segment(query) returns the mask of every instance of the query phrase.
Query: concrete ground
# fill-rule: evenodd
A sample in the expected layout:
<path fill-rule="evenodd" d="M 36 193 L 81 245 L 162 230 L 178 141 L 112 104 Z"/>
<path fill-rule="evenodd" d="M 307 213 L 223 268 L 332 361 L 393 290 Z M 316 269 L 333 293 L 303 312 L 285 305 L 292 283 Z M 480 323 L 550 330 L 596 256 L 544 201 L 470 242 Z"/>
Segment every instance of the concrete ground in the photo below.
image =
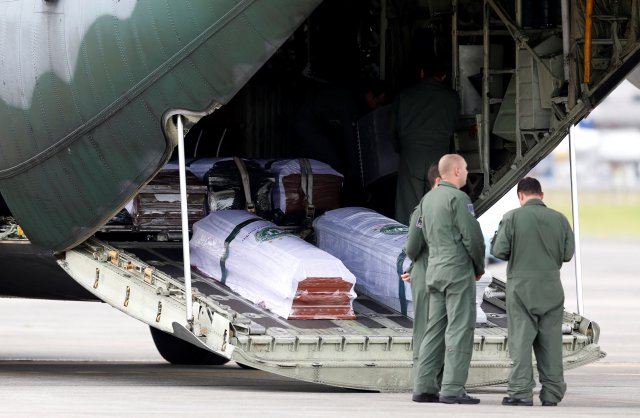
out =
<path fill-rule="evenodd" d="M 217 367 L 177 367 L 166 364 L 155 350 L 147 326 L 104 304 L 0 299 L 0 417 L 63 416 L 165 416 L 174 415 L 272 417 L 377 417 L 420 416 L 440 417 L 463 416 L 568 416 L 573 417 L 640 416 L 640 399 L 637 394 L 640 383 L 640 305 L 637 301 L 640 290 L 640 240 L 605 240 L 585 239 L 583 243 L 583 270 L 585 315 L 602 326 L 600 345 L 609 354 L 603 361 L 565 373 L 569 391 L 564 401 L 556 408 L 542 408 L 536 398 L 534 407 L 506 407 L 499 404 L 507 388 L 498 386 L 470 390 L 471 394 L 481 399 L 481 405 L 470 406 L 412 403 L 409 394 L 387 394 L 360 392 L 300 382 L 253 370 L 243 370 L 233 363 Z M 568 264 L 563 273 L 568 309 L 575 310 L 573 268 Z M 503 273 L 504 265 L 491 265 L 491 269 L 497 276 Z"/>

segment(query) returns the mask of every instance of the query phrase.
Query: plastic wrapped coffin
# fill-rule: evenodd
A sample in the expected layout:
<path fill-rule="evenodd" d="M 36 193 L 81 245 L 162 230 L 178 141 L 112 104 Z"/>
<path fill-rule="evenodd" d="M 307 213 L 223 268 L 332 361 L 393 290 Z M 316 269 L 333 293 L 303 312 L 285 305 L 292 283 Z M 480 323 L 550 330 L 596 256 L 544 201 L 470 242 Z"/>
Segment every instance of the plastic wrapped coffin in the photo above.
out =
<path fill-rule="evenodd" d="M 408 227 L 369 209 L 353 207 L 329 211 L 315 220 L 313 225 L 316 233 L 318 247 L 342 260 L 349 270 L 357 277 L 356 290 L 359 294 L 367 295 L 399 312 L 413 317 L 410 286 L 403 282 L 398 275 L 409 267 L 410 261 L 404 255 L 403 248 L 407 239 Z"/>
<path fill-rule="evenodd" d="M 313 218 L 316 211 L 323 211 L 338 208 L 340 204 L 340 193 L 344 176 L 336 171 L 327 164 L 319 161 L 303 158 L 301 159 L 279 160 L 275 161 L 268 166 L 275 177 L 275 183 L 272 196 L 274 211 L 274 220 L 279 224 L 300 224 L 306 218 Z"/>
<path fill-rule="evenodd" d="M 352 304 L 356 296 L 353 287 L 356 278 L 338 259 L 297 237 L 286 233 L 272 223 L 242 210 L 231 210 L 212 213 L 193 225 L 193 236 L 190 243 L 192 265 L 203 273 L 218 280 L 240 295 L 282 317 L 290 319 L 355 319 Z"/>
<path fill-rule="evenodd" d="M 217 160 L 205 176 L 205 181 L 208 186 L 208 208 L 210 212 L 233 209 L 245 209 L 256 213 L 263 218 L 270 218 L 272 209 L 271 194 L 273 183 L 272 176 L 256 163 L 252 161 L 237 158 Z M 191 163 L 191 170 L 195 170 L 197 164 Z"/>
<path fill-rule="evenodd" d="M 410 266 L 410 260 L 404 256 L 403 248 L 407 239 L 407 227 L 370 209 L 362 208 L 343 208 L 327 212 L 314 222 L 318 247 L 341 259 L 350 271 L 354 273 L 357 279 L 356 286 L 357 293 L 369 296 L 384 304 L 413 318 L 411 289 L 398 276 Z M 487 317 L 481 307 L 485 288 L 492 282 L 492 274 L 487 270 L 480 280 L 476 282 L 476 324 L 487 324 Z"/>

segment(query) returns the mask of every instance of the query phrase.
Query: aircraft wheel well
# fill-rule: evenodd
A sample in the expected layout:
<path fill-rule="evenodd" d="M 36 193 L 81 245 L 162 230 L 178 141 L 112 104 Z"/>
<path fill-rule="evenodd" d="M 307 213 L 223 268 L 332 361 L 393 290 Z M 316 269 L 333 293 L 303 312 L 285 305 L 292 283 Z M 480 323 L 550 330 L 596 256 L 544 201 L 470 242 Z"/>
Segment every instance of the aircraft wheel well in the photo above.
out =
<path fill-rule="evenodd" d="M 158 351 L 163 358 L 168 362 L 175 365 L 222 365 L 228 362 L 229 359 L 198 347 L 179 338 L 150 326 L 151 336 Z"/>

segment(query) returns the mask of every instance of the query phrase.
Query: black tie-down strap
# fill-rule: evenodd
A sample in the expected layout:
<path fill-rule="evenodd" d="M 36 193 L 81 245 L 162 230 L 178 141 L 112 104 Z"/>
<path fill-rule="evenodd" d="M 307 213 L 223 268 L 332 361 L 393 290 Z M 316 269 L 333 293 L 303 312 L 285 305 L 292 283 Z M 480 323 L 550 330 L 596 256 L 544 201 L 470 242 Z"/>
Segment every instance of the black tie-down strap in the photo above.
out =
<path fill-rule="evenodd" d="M 229 255 L 229 250 L 230 244 L 244 227 L 254 222 L 263 220 L 259 218 L 252 218 L 244 221 L 236 226 L 227 237 L 224 242 L 224 252 L 222 257 L 220 258 L 221 276 L 220 283 L 225 284 L 228 273 L 225 264 L 227 259 Z"/>
<path fill-rule="evenodd" d="M 397 261 L 397 271 L 399 279 L 399 297 L 401 309 L 401 313 L 404 315 L 407 315 L 407 302 L 405 290 L 405 283 L 402 279 L 403 270 L 403 266 L 406 256 L 404 248 L 398 256 Z"/>
<path fill-rule="evenodd" d="M 304 195 L 305 209 L 306 218 L 312 221 L 315 216 L 315 207 L 313 203 L 313 174 L 311 165 L 310 161 L 306 158 L 299 159 L 300 170 L 301 188 Z"/>

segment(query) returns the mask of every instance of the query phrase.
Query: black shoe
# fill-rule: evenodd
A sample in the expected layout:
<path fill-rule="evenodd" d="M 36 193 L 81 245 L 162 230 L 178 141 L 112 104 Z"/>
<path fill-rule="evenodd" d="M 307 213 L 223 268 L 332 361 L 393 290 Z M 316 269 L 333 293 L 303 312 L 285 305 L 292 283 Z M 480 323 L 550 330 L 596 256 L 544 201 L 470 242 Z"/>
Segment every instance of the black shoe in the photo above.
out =
<path fill-rule="evenodd" d="M 469 396 L 466 394 L 456 396 L 439 396 L 439 403 L 452 404 L 480 404 L 480 399 Z"/>
<path fill-rule="evenodd" d="M 508 397 L 504 397 L 502 401 L 502 405 L 519 406 L 533 406 L 533 400 L 531 399 L 523 399 Z"/>
<path fill-rule="evenodd" d="M 557 406 L 557 402 L 547 401 L 543 400 L 542 402 L 542 406 Z"/>
<path fill-rule="evenodd" d="M 413 393 L 412 397 L 412 401 L 416 402 L 433 403 L 439 402 L 439 395 L 437 394 L 423 393 Z"/>

